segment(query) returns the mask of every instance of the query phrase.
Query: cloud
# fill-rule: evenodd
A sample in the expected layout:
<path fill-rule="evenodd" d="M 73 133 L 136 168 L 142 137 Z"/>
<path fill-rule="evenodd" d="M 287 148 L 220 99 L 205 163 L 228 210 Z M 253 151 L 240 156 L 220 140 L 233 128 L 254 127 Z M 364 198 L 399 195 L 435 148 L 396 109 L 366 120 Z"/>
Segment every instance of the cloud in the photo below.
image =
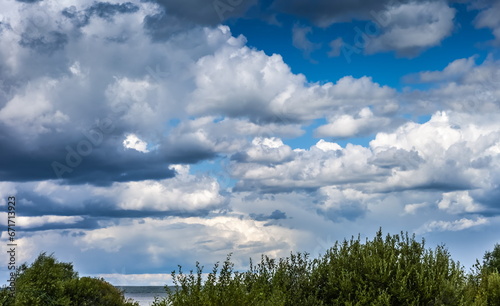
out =
<path fill-rule="evenodd" d="M 90 230 L 44 231 L 31 233 L 18 239 L 18 247 L 26 252 L 22 257 L 17 257 L 20 262 L 27 260 L 44 250 L 50 250 L 60 254 L 66 254 L 69 248 L 76 254 L 72 261 L 79 263 L 75 268 L 82 274 L 118 274 L 156 273 L 160 270 L 170 266 L 172 261 L 185 267 L 193 266 L 196 261 L 202 259 L 202 265 L 210 265 L 222 259 L 232 252 L 238 269 L 242 268 L 248 264 L 247 260 L 250 256 L 257 260 L 263 252 L 273 257 L 285 256 L 295 248 L 295 242 L 304 236 L 300 232 L 275 225 L 265 225 L 266 222 L 253 220 L 249 218 L 243 219 L 238 216 L 217 216 L 212 218 L 197 218 L 123 219 L 116 223 L 111 223 L 102 228 Z M 145 259 L 130 265 L 138 257 Z M 94 261 L 96 255 L 102 256 L 99 262 Z M 64 255 L 58 255 L 59 259 L 65 261 Z M 197 252 L 191 252 L 194 245 Z M 0 238 L 5 239 L 5 234 Z"/>
<path fill-rule="evenodd" d="M 321 141 L 307 150 L 295 149 L 289 161 L 278 164 L 258 164 L 253 162 L 243 163 L 232 163 L 231 174 L 241 180 L 235 186 L 236 191 L 245 190 L 254 190 L 258 188 L 265 192 L 284 192 L 301 189 L 308 190 L 314 190 L 326 185 L 341 184 L 368 181 L 384 174 L 385 170 L 368 164 L 367 160 L 372 156 L 370 150 L 360 146 L 350 145 L 339 150 L 337 144 Z"/>
<path fill-rule="evenodd" d="M 395 51 L 399 56 L 414 57 L 426 49 L 439 45 L 443 39 L 451 35 L 453 29 L 456 10 L 448 5 L 447 1 L 441 0 L 417 1 L 395 1 L 391 0 L 377 1 L 368 0 L 346 1 L 334 1 L 320 0 L 311 5 L 309 1 L 299 0 L 287 1 L 279 0 L 274 3 L 273 8 L 279 11 L 308 19 L 317 26 L 326 28 L 336 23 L 351 22 L 355 20 L 369 21 L 364 30 L 355 26 L 353 39 L 342 38 L 347 42 L 354 40 L 354 48 L 360 53 L 362 49 L 369 54 L 390 51 Z M 331 42 L 332 50 L 328 56 L 338 56 L 343 45 L 341 40 L 337 39 Z"/>
<path fill-rule="evenodd" d="M 380 130 L 389 125 L 392 121 L 388 118 L 375 118 L 372 112 L 369 108 L 363 108 L 356 117 L 349 115 L 343 115 L 337 118 L 330 119 L 331 122 L 325 125 L 318 127 L 315 131 L 315 137 L 327 137 L 346 138 L 366 135 L 378 130 Z"/>
<path fill-rule="evenodd" d="M 318 193 L 322 199 L 321 204 L 317 206 L 317 210 L 328 219 L 338 222 L 343 219 L 353 221 L 361 217 L 367 213 L 367 202 L 373 198 L 373 196 L 368 195 L 358 190 L 347 188 L 343 189 L 336 186 L 321 187 Z"/>
<path fill-rule="evenodd" d="M 264 138 L 258 137 L 253 139 L 252 144 L 245 152 L 244 154 L 237 154 L 232 157 L 232 160 L 236 160 L 244 162 L 250 162 L 266 164 L 267 163 L 278 164 L 289 160 L 293 153 L 291 148 L 288 146 L 283 144 L 282 140 L 274 137 L 272 138 Z"/>
<path fill-rule="evenodd" d="M 125 148 L 137 150 L 137 151 L 145 153 L 150 152 L 147 148 L 147 143 L 140 139 L 134 134 L 128 134 L 123 142 L 123 145 Z"/>
<path fill-rule="evenodd" d="M 454 27 L 454 18 L 457 11 L 453 8 L 449 7 L 445 1 L 425 1 L 423 2 L 411 2 L 389 7 L 386 13 L 387 20 L 382 23 L 382 34 L 371 38 L 367 39 L 366 50 L 368 54 L 387 51 L 395 51 L 399 56 L 412 57 L 429 48 L 439 45 L 443 39 L 450 35 Z"/>
<path fill-rule="evenodd" d="M 172 282 L 172 277 L 170 273 L 154 273 L 132 274 L 127 274 L 114 273 L 110 274 L 103 274 L 89 275 L 92 277 L 104 278 L 108 282 L 116 286 L 129 286 L 130 284 L 134 284 L 134 286 L 159 286 L 163 287 L 166 284 Z"/>
<path fill-rule="evenodd" d="M 500 43 L 500 22 L 497 17 L 500 13 L 500 3 L 496 2 L 492 2 L 491 6 L 488 6 L 479 12 L 474 22 L 476 28 L 489 28 L 492 30 L 495 37 L 494 43 L 497 45 Z"/>
<path fill-rule="evenodd" d="M 307 82 L 304 75 L 291 73 L 289 66 L 284 63 L 282 57 L 276 54 L 268 57 L 264 52 L 253 50 L 243 45 L 245 41 L 241 38 L 237 39 L 230 38 L 225 46 L 212 55 L 201 58 L 196 65 L 196 89 L 186 110 L 192 115 L 222 115 L 232 118 L 247 118 L 252 122 L 262 124 L 273 122 L 283 124 L 290 124 L 323 117 L 333 113 L 346 112 L 359 112 L 365 106 L 374 105 L 374 110 L 378 113 L 393 111 L 397 106 L 394 100 L 395 92 L 392 88 L 375 83 L 370 77 L 362 77 L 358 79 L 348 76 L 342 78 L 335 83 L 320 84 Z M 222 92 L 219 88 L 225 88 Z"/>
<path fill-rule="evenodd" d="M 406 204 L 404 207 L 404 213 L 407 214 L 415 215 L 417 211 L 425 208 L 429 206 L 429 204 L 425 202 L 423 203 Z"/>
<path fill-rule="evenodd" d="M 79 216 L 65 216 L 43 215 L 45 216 L 25 217 L 20 216 L 16 218 L 16 226 L 22 227 L 23 229 L 38 228 L 43 225 L 50 224 L 73 224 L 78 222 L 83 221 L 83 217 Z M 2 220 L 7 220 L 7 213 L 2 212 L 0 215 L 2 216 Z M 7 226 L 7 222 L 1 222 L 6 226 Z"/>
<path fill-rule="evenodd" d="M 316 1 L 312 6 L 309 1 L 301 0 L 293 0 L 291 1 L 279 0 L 274 2 L 273 7 L 277 10 L 290 14 L 306 18 L 310 20 L 316 25 L 322 27 L 327 27 L 334 23 L 344 22 L 348 22 L 354 19 L 366 19 L 370 17 L 370 11 L 376 11 L 383 10 L 390 1 L 363 0 L 349 1 L 350 0 L 332 1 L 324 0 Z"/>
<path fill-rule="evenodd" d="M 448 65 L 443 71 L 428 71 L 415 75 L 406 76 L 408 78 L 413 79 L 417 78 L 421 80 L 435 81 L 438 83 L 433 83 L 430 89 L 426 91 L 421 91 L 417 90 L 407 93 L 404 98 L 411 101 L 412 107 L 407 109 L 410 112 L 434 112 L 438 110 L 450 110 L 483 116 L 484 120 L 490 121 L 495 119 L 491 118 L 486 120 L 492 114 L 498 111 L 500 106 L 499 94 L 500 74 L 499 70 L 500 64 L 490 54 L 482 63 L 474 65 L 474 57 L 466 59 L 462 59 L 456 60 Z"/>
<path fill-rule="evenodd" d="M 305 27 L 295 24 L 292 30 L 292 42 L 294 47 L 304 52 L 304 56 L 309 59 L 312 52 L 320 48 L 322 44 L 311 42 L 307 35 L 313 31 L 311 27 Z"/>
<path fill-rule="evenodd" d="M 144 26 L 148 33 L 156 40 L 164 40 L 176 33 L 182 32 L 186 28 L 190 28 L 198 26 L 213 26 L 221 23 L 228 19 L 233 18 L 242 17 L 250 7 L 254 6 L 258 2 L 255 0 L 241 0 L 233 1 L 217 0 L 213 1 L 193 0 L 186 1 L 178 0 L 151 0 L 150 2 L 158 4 L 162 9 L 148 15 L 145 19 Z"/>
<path fill-rule="evenodd" d="M 250 214 L 249 216 L 253 219 L 257 221 L 261 221 L 274 220 L 286 219 L 287 218 L 286 213 L 279 210 L 274 210 L 270 215 L 258 214 Z"/>
<path fill-rule="evenodd" d="M 466 229 L 483 225 L 488 224 L 488 219 L 480 217 L 477 217 L 476 220 L 472 219 L 463 218 L 458 220 L 452 221 L 432 221 L 427 223 L 415 231 L 420 234 L 437 231 L 461 231 Z"/>
<path fill-rule="evenodd" d="M 387 150 L 378 152 L 369 162 L 381 168 L 395 168 L 402 171 L 415 170 L 419 168 L 420 164 L 425 161 L 419 156 L 418 151 L 407 151 L 403 149 L 391 148 Z"/>
<path fill-rule="evenodd" d="M 189 67 L 201 56 L 209 54 L 226 42 L 234 39 L 227 30 L 191 28 L 182 30 L 191 38 L 174 38 L 163 45 L 152 43 L 149 36 L 142 29 L 142 21 L 150 13 L 159 9 L 153 3 L 91 4 L 80 3 L 77 7 L 68 8 L 57 2 L 45 1 L 27 6 L 19 3 L 10 7 L 11 17 L 0 38 L 3 44 L 12 44 L 12 48 L 2 49 L 0 58 L 2 86 L 0 106 L 1 140 L 10 139 L 12 151 L 0 153 L 1 178 L 17 181 L 61 179 L 70 184 L 90 183 L 96 185 L 109 185 L 115 182 L 122 182 L 169 178 L 175 174 L 167 168 L 171 163 L 191 163 L 215 156 L 213 148 L 165 137 L 164 130 L 166 121 L 186 115 L 184 104 L 191 81 L 171 73 L 180 67 Z M 32 52 L 18 42 L 24 31 L 43 36 L 57 31 L 68 37 L 63 46 L 57 48 L 58 56 L 54 57 L 44 53 Z M 143 151 L 119 149 L 131 134 L 148 144 L 145 151 L 143 142 L 138 148 Z M 36 32 L 28 30 L 31 15 L 35 16 L 38 10 L 47 16 Z M 188 46 L 190 41 L 197 41 L 202 44 L 195 50 Z M 160 73 L 151 68 L 160 66 L 168 72 Z M 115 60 L 117 58 L 127 59 L 126 67 Z M 32 46 L 42 52 L 43 46 Z M 190 52 L 179 52 L 183 48 L 190 49 Z M 92 50 L 80 52 L 90 45 Z M 33 155 L 34 150 L 41 154 Z"/>
<path fill-rule="evenodd" d="M 233 251 L 238 268 L 244 268 L 248 257 L 288 255 L 290 250 L 322 252 L 332 245 L 325 244 L 357 233 L 372 234 L 381 226 L 390 233 L 409 230 L 435 237 L 437 232 L 460 232 L 446 237 L 460 237 L 497 220 L 500 177 L 499 89 L 499 64 L 492 54 L 480 64 L 475 56 L 454 60 L 441 70 L 425 71 L 408 76 L 406 81 L 425 84 L 421 90 L 397 89 L 377 83 L 369 76 L 345 76 L 333 81 L 311 82 L 305 75 L 295 73 L 280 54 L 269 54 L 249 46 L 244 36 L 233 36 L 229 27 L 218 23 L 263 12 L 282 20 L 282 11 L 303 18 L 295 28 L 296 46 L 307 53 L 317 50 L 309 35 L 317 29 L 305 22 L 324 27 L 353 20 L 381 30 L 366 40 L 365 53 L 395 51 L 400 56 L 413 56 L 438 44 L 451 34 L 456 13 L 450 2 L 318 1 L 316 6 L 306 1 L 276 2 L 248 11 L 254 2 L 145 1 L 65 3 L 47 0 L 29 4 L 10 1 L 0 16 L 0 43 L 10 48 L 0 48 L 0 147 L 0 201 L 5 209 L 7 196 L 16 195 L 23 235 L 19 236 L 20 262 L 33 259 L 40 251 L 55 252 L 60 260 L 75 262 L 75 268 L 83 274 L 106 275 L 119 282 L 158 282 L 176 263 L 192 266 L 197 259 L 211 265 Z M 339 56 L 348 37 L 344 35 L 331 42 L 331 56 Z M 352 144 L 331 138 L 371 136 L 372 142 Z M 476 20 L 487 20 L 486 6 Z M 421 115 L 430 115 L 428 122 L 414 121 Z M 494 29 L 491 21 L 481 24 Z"/>
<path fill-rule="evenodd" d="M 454 192 L 444 193 L 442 198 L 438 205 L 439 209 L 448 211 L 448 212 L 453 214 L 462 213 L 470 213 L 479 212 L 483 210 L 484 208 L 474 202 L 473 198 L 469 195 L 468 191 L 460 191 Z"/>
<path fill-rule="evenodd" d="M 476 66 L 475 59 L 476 61 L 477 56 L 473 56 L 468 58 L 458 59 L 450 63 L 445 67 L 443 71 L 426 71 L 413 75 L 409 75 L 403 78 L 407 82 L 414 83 L 426 83 L 445 82 L 455 81 L 465 76 L 471 72 Z"/>
<path fill-rule="evenodd" d="M 327 53 L 328 57 L 336 57 L 340 56 L 341 52 L 341 48 L 344 43 L 343 39 L 340 37 L 336 39 L 331 41 L 328 46 L 332 49 Z"/>

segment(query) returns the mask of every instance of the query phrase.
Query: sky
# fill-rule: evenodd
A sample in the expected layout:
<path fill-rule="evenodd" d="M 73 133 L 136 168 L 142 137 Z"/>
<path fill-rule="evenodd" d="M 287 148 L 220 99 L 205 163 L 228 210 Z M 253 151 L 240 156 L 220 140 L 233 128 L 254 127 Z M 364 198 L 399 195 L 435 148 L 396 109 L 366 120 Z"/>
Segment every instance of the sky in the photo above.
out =
<path fill-rule="evenodd" d="M 282 258 L 293 252 L 307 252 L 316 258 L 336 242 L 359 234 L 364 239 L 373 237 L 378 229 L 393 234 L 408 232 L 431 248 L 443 244 L 467 270 L 500 240 L 500 18 L 500 2 L 491 0 L 188 0 L 73 1 L 65 0 L 0 0 L 0 216 L 2 248 L 7 248 L 7 197 L 16 196 L 17 263 L 30 262 L 41 252 L 53 253 L 58 260 L 72 263 L 80 275 L 103 277 L 115 285 L 171 285 L 170 272 L 180 265 L 188 272 L 198 260 L 207 272 L 230 252 L 236 269 L 246 270 L 250 258 L 258 260 L 261 254 Z M 6 284 L 8 253 L 0 252 L 2 282 Z"/>

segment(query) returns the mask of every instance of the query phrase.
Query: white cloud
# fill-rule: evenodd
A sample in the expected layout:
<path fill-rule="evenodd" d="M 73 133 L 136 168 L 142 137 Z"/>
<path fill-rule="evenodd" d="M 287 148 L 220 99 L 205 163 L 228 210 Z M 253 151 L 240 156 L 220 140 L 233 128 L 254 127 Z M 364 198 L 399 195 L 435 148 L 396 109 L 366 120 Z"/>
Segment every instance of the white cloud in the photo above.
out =
<path fill-rule="evenodd" d="M 315 131 L 315 135 L 318 137 L 336 137 L 345 138 L 358 136 L 371 133 L 374 131 L 379 130 L 390 124 L 391 120 L 388 118 L 375 117 L 369 108 L 362 108 L 356 117 L 349 115 L 343 115 L 330 119 L 330 123 L 319 127 Z"/>
<path fill-rule="evenodd" d="M 392 88 L 374 83 L 370 77 L 362 77 L 358 79 L 348 76 L 342 78 L 335 83 L 327 83 L 322 85 L 308 82 L 303 75 L 291 73 L 289 66 L 284 63 L 282 57 L 278 55 L 267 56 L 264 52 L 254 50 L 242 45 L 243 41 L 239 40 L 235 45 L 226 45 L 213 55 L 204 57 L 197 62 L 196 71 L 196 88 L 187 109 L 192 115 L 211 114 L 221 114 L 231 117 L 246 117 L 255 122 L 279 122 L 283 124 L 290 124 L 297 120 L 301 121 L 321 118 L 330 114 L 339 114 L 349 112 L 358 112 L 366 106 L 374 105 L 377 112 L 386 112 L 387 104 L 394 110 L 397 105 L 394 100 L 396 92 Z"/>
<path fill-rule="evenodd" d="M 423 203 L 406 204 L 404 207 L 404 213 L 407 214 L 415 215 L 417 211 L 429 206 L 429 204 L 425 202 Z"/>
<path fill-rule="evenodd" d="M 411 1 L 406 3 L 402 3 L 388 7 L 385 20 L 381 25 L 382 31 L 382 35 L 367 38 L 366 53 L 372 53 L 395 50 L 399 55 L 406 56 L 414 56 L 426 49 L 439 45 L 443 39 L 450 35 L 454 26 L 453 22 L 456 12 L 454 8 L 449 7 L 445 1 Z"/>
<path fill-rule="evenodd" d="M 460 231 L 474 227 L 484 225 L 488 223 L 488 219 L 481 217 L 477 217 L 475 220 L 471 219 L 463 218 L 458 220 L 452 221 L 432 221 L 425 224 L 423 226 L 416 230 L 417 233 L 422 234 L 430 232 L 439 231 Z"/>
<path fill-rule="evenodd" d="M 333 151 L 342 150 L 342 147 L 336 143 L 328 142 L 322 139 L 320 139 L 316 144 L 315 146 L 321 150 L 325 152 L 329 151 Z"/>
<path fill-rule="evenodd" d="M 42 216 L 35 216 L 31 217 L 17 216 L 14 221 L 16 222 L 16 226 L 27 229 L 34 228 L 48 224 L 73 224 L 79 221 L 81 221 L 84 219 L 80 216 L 65 216 L 47 215 Z M 7 226 L 7 213 L 3 212 L 0 212 L 1 224 Z"/>
<path fill-rule="evenodd" d="M 144 141 L 140 139 L 134 134 L 128 134 L 123 142 L 123 145 L 125 148 L 137 150 L 138 152 L 146 153 L 150 151 L 146 148 L 148 144 Z"/>
<path fill-rule="evenodd" d="M 252 140 L 252 144 L 248 150 L 246 150 L 246 155 L 245 159 L 247 162 L 268 163 L 280 163 L 289 159 L 292 155 L 292 149 L 288 146 L 283 144 L 282 140 L 274 137 L 272 138 L 267 138 L 257 137 Z"/>
<path fill-rule="evenodd" d="M 406 80 L 411 82 L 414 81 L 425 83 L 429 83 L 447 81 L 453 81 L 464 76 L 469 74 L 474 67 L 475 69 L 476 64 L 475 62 L 476 56 L 471 56 L 473 57 L 458 59 L 450 63 L 445 67 L 443 71 L 427 71 L 421 72 L 416 75 L 411 75 L 406 77 Z"/>
<path fill-rule="evenodd" d="M 469 195 L 468 191 L 458 191 L 454 192 L 444 193 L 442 198 L 438 205 L 439 209 L 448 211 L 448 212 L 453 214 L 464 213 L 468 213 L 479 212 L 484 208 L 474 202 L 473 198 Z"/>

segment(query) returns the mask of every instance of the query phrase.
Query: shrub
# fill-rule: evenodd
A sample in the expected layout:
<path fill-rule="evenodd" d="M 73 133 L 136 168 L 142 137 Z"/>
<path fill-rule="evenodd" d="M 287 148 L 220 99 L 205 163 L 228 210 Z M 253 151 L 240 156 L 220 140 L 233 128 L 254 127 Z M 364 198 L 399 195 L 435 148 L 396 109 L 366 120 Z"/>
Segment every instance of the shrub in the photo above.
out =
<path fill-rule="evenodd" d="M 175 288 L 172 290 L 167 287 L 167 296 L 164 300 L 157 299 L 153 306 L 172 305 L 466 305 L 466 292 L 475 292 L 473 288 L 468 286 L 468 278 L 459 263 L 454 261 L 444 246 L 439 246 L 433 250 L 425 248 L 425 241 L 416 241 L 414 236 L 410 237 L 406 234 L 383 236 L 380 229 L 373 240 L 362 243 L 359 237 L 337 243 L 320 258 L 310 260 L 307 254 L 297 253 L 278 260 L 263 256 L 255 267 L 250 260 L 250 269 L 242 273 L 234 271 L 229 255 L 219 271 L 218 262 L 204 282 L 201 277 L 203 267 L 196 265 L 197 271 L 184 274 L 180 266 L 177 272 L 172 272 Z M 491 286 L 495 286 L 496 279 L 492 279 Z"/>

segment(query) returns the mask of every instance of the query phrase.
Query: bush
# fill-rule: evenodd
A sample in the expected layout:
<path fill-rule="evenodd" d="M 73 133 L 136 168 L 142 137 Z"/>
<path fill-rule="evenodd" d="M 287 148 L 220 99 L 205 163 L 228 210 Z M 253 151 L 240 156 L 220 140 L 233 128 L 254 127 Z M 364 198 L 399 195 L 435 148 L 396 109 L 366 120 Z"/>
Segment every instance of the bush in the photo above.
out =
<path fill-rule="evenodd" d="M 492 252 L 486 252 L 483 258 L 483 264 L 481 265 L 478 260 L 474 266 L 474 270 L 470 273 L 467 291 L 466 293 L 467 301 L 471 304 L 479 306 L 500 306 L 500 276 L 499 272 L 500 256 L 500 245 L 496 244 Z"/>
<path fill-rule="evenodd" d="M 474 296 L 477 290 L 467 284 L 469 280 L 458 262 L 453 261 L 447 250 L 442 245 L 433 250 L 425 248 L 425 241 L 416 241 L 414 236 L 410 237 L 406 234 L 383 236 L 380 229 L 373 240 L 362 243 L 359 237 L 337 243 L 320 258 L 310 260 L 307 254 L 299 253 L 277 260 L 262 255 L 260 263 L 254 266 L 250 260 L 250 269 L 244 273 L 234 272 L 229 255 L 219 271 L 218 262 L 204 282 L 201 276 L 203 268 L 197 263 L 195 273 L 184 274 L 180 266 L 177 272 L 172 272 L 175 288 L 172 290 L 167 287 L 167 296 L 164 300 L 157 299 L 153 306 L 174 305 L 467 305 L 466 296 Z M 490 281 L 491 286 L 496 286 L 496 278 Z"/>

